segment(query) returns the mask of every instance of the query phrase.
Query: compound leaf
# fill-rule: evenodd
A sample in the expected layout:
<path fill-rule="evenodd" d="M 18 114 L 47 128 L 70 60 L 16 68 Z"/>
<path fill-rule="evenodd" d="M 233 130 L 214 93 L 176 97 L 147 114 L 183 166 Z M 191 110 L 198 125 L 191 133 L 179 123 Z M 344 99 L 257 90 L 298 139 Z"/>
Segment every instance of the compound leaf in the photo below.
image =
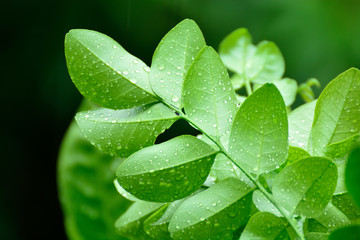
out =
<path fill-rule="evenodd" d="M 317 155 L 322 155 L 325 147 L 330 144 L 342 141 L 360 132 L 360 70 L 352 68 L 337 76 L 333 81 L 332 80 L 324 90 L 317 101 L 313 125 L 311 130 L 310 145 L 310 153 Z"/>
<path fill-rule="evenodd" d="M 360 169 L 360 148 L 355 149 L 350 155 L 348 159 L 346 168 L 345 173 L 345 178 L 346 186 L 349 192 L 349 194 L 353 197 L 359 208 L 360 206 L 360 191 L 359 187 L 360 179 L 360 173 L 359 175 Z"/>
<path fill-rule="evenodd" d="M 199 189 L 206 179 L 209 173 L 215 157 L 218 152 L 202 141 L 192 136 L 183 135 L 170 140 L 166 142 L 142 149 L 128 157 L 120 166 L 117 171 L 118 181 L 123 188 L 131 194 L 140 199 L 149 201 L 160 202 L 170 202 L 187 196 Z"/>
<path fill-rule="evenodd" d="M 122 157 L 126 157 L 138 150 L 153 144 L 157 136 L 171 126 L 179 117 L 171 110 L 161 103 L 156 103 L 130 109 L 116 110 L 106 109 L 102 108 L 85 112 L 81 112 L 76 115 L 76 120 L 87 139 L 100 150 L 110 154 Z"/>
<path fill-rule="evenodd" d="M 289 122 L 289 145 L 292 146 L 301 148 L 307 151 L 308 147 L 309 138 L 315 112 L 316 101 L 312 101 L 314 102 L 307 103 L 297 108 L 289 114 L 288 120 Z"/>
<path fill-rule="evenodd" d="M 337 169 L 336 165 L 326 158 L 320 157 L 307 157 L 309 158 L 302 159 L 284 168 L 276 177 L 273 184 L 273 194 L 275 199 L 284 209 L 288 211 L 290 215 L 297 214 L 307 217 L 316 217 L 322 213 L 329 202 L 335 190 L 337 181 Z"/>
<path fill-rule="evenodd" d="M 246 223 L 250 215 L 251 207 L 251 195 L 253 188 L 248 186 L 243 182 L 238 179 L 230 178 L 213 185 L 208 189 L 185 200 L 175 212 L 169 224 L 169 230 L 173 239 L 177 240 L 184 239 L 184 240 L 191 239 L 203 240 L 212 239 L 233 239 L 233 232 Z"/>
<path fill-rule="evenodd" d="M 247 98 L 240 108 L 236 116 L 231 130 L 229 146 L 229 151 L 237 163 L 248 171 L 257 174 L 259 174 L 279 168 L 285 161 L 288 149 L 288 128 L 286 108 L 281 95 L 277 88 L 272 84 L 265 84 Z"/>
<path fill-rule="evenodd" d="M 280 240 L 291 239 L 286 229 L 288 223 L 284 219 L 277 217 L 270 213 L 266 212 L 258 212 L 251 217 L 249 221 L 241 235 L 239 240 Z"/>
<path fill-rule="evenodd" d="M 114 165 L 119 164 L 121 160 L 105 154 L 99 151 L 88 142 L 83 136 L 77 124 L 74 121 L 70 126 L 66 134 L 61 147 L 58 165 L 58 184 L 60 201 L 64 212 L 65 222 L 65 226 L 69 239 L 74 240 L 101 240 L 105 238 L 111 240 L 117 240 L 124 239 L 116 234 L 114 226 L 114 222 L 120 214 L 122 214 L 131 203 L 123 198 L 117 193 L 112 184 L 113 175 L 115 172 Z"/>
<path fill-rule="evenodd" d="M 210 135 L 218 139 L 224 135 L 229 134 L 232 122 L 237 110 L 237 102 L 235 94 L 226 69 L 217 53 L 210 47 L 205 47 L 198 55 L 189 69 L 184 83 L 183 98 L 183 104 L 186 113 L 191 120 Z"/>
<path fill-rule="evenodd" d="M 117 231 L 120 235 L 128 238 L 134 240 L 151 240 L 151 238 L 147 235 L 143 229 L 144 222 L 151 214 L 164 205 L 164 203 L 158 203 L 141 201 L 137 201 L 131 205 L 127 211 L 116 221 L 115 226 Z"/>
<path fill-rule="evenodd" d="M 111 38 L 105 35 L 95 31 L 80 29 L 72 30 L 65 36 L 65 53 L 67 62 L 68 70 L 73 82 L 79 90 L 86 98 L 103 107 L 114 109 L 120 109 L 129 108 L 157 101 L 150 87 L 149 78 L 150 69 L 139 59 L 130 54 Z"/>
<path fill-rule="evenodd" d="M 188 69 L 196 56 L 205 45 L 205 41 L 201 32 L 197 24 L 193 20 L 185 19 L 166 34 L 159 44 L 154 53 L 152 61 L 150 81 L 154 92 L 163 99 L 175 106 L 180 108 L 182 101 L 181 101 L 183 82 Z"/>

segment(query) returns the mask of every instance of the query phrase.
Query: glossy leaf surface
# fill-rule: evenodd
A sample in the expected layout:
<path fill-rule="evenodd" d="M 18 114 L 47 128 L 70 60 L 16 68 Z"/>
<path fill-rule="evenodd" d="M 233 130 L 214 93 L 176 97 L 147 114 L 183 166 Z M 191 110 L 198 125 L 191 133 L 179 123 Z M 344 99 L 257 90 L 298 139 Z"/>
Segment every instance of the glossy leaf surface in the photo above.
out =
<path fill-rule="evenodd" d="M 346 139 L 360 133 L 360 72 L 358 69 L 352 68 L 341 74 L 332 81 L 328 85 L 324 90 L 317 101 L 314 120 L 311 132 L 310 145 L 311 151 L 309 152 L 317 155 L 321 155 L 327 145 L 345 140 Z"/>
<path fill-rule="evenodd" d="M 181 107 L 183 82 L 188 69 L 196 56 L 205 45 L 205 41 L 200 29 L 194 21 L 187 19 L 181 22 L 166 34 L 159 44 L 154 53 L 152 61 L 150 82 L 153 89 L 156 94 L 169 103 L 177 107 Z"/>
<path fill-rule="evenodd" d="M 281 240 L 290 239 L 290 238 L 286 229 L 288 223 L 284 219 L 277 217 L 270 213 L 264 212 L 259 212 L 252 216 L 249 221 L 241 235 L 240 240 Z"/>
<path fill-rule="evenodd" d="M 195 59 L 189 70 L 184 83 L 183 101 L 185 112 L 191 120 L 210 135 L 216 138 L 219 138 L 226 134 L 230 134 L 230 129 L 237 110 L 237 100 L 226 69 L 217 53 L 210 47 L 205 47 L 198 55 Z"/>
<path fill-rule="evenodd" d="M 233 239 L 233 232 L 239 227 L 245 224 L 249 217 L 251 201 L 251 193 L 253 188 L 249 187 L 244 183 L 237 179 L 230 178 L 214 185 L 202 192 L 191 197 L 183 202 L 179 208 L 175 212 L 169 224 L 169 230 L 173 239 L 185 239 L 183 240 L 192 239 L 202 240 L 213 239 Z"/>
<path fill-rule="evenodd" d="M 273 84 L 265 84 L 246 99 L 240 108 L 235 118 L 231 131 L 229 146 L 229 151 L 237 163 L 248 171 L 257 174 L 259 174 L 279 168 L 285 161 L 288 149 L 288 128 L 286 108 L 284 102 L 280 93 Z"/>
<path fill-rule="evenodd" d="M 85 112 L 81 112 L 76 115 L 76 120 L 83 132 L 85 137 L 94 145 L 99 149 L 110 154 L 122 157 L 126 157 L 140 149 L 152 145 L 155 141 L 156 137 L 172 125 L 179 117 L 171 110 L 161 103 L 156 103 L 130 109 L 122 110 L 114 110 L 102 108 Z"/>
<path fill-rule="evenodd" d="M 82 95 L 93 102 L 103 107 L 114 109 L 120 109 L 129 108 L 157 101 L 150 87 L 149 78 L 150 69 L 139 59 L 130 54 L 111 38 L 101 33 L 89 30 L 79 29 L 69 31 L 65 38 L 65 52 L 68 70 L 72 80 Z"/>
<path fill-rule="evenodd" d="M 298 161 L 284 168 L 275 178 L 273 186 L 273 194 L 276 202 L 282 206 L 290 215 L 297 214 L 308 217 L 317 217 L 325 208 L 329 202 L 335 190 L 337 181 L 337 170 L 336 165 L 326 158 L 316 157 L 309 157 Z"/>
<path fill-rule="evenodd" d="M 218 152 L 202 141 L 192 136 L 183 135 L 160 144 L 145 148 L 129 156 L 120 166 L 117 171 L 118 183 L 127 191 L 140 199 L 157 202 L 170 202 L 187 196 L 199 189 L 206 179 L 209 173 L 215 157 Z"/>

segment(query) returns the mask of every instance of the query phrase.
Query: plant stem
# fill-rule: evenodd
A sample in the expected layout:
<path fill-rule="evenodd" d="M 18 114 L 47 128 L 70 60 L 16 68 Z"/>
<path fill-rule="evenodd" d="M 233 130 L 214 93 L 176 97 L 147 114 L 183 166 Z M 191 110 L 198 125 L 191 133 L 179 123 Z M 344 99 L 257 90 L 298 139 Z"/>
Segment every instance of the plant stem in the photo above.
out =
<path fill-rule="evenodd" d="M 190 123 L 199 130 L 213 142 L 219 147 L 221 153 L 222 153 L 238 167 L 254 184 L 266 197 L 278 210 L 287 220 L 290 225 L 301 240 L 305 240 L 303 233 L 299 230 L 296 223 L 292 217 L 287 215 L 283 209 L 279 206 L 277 204 L 272 195 L 262 186 L 260 182 L 256 179 L 248 172 L 244 169 L 237 163 L 235 161 L 218 139 L 214 139 L 213 137 L 209 135 L 195 123 L 190 119 L 182 111 L 164 101 L 162 102 L 170 108 L 179 113 L 179 114 L 182 118 Z"/>
<path fill-rule="evenodd" d="M 252 94 L 252 90 L 250 82 L 246 77 L 244 73 L 245 85 L 245 86 L 247 93 L 248 96 Z"/>

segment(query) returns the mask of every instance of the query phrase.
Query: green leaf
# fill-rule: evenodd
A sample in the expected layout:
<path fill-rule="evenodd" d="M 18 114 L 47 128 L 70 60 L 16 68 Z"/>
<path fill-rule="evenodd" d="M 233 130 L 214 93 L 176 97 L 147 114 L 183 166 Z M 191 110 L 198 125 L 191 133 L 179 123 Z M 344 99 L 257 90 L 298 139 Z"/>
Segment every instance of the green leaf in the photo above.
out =
<path fill-rule="evenodd" d="M 255 190 L 252 197 L 253 201 L 253 202 L 259 211 L 263 212 L 267 212 L 271 213 L 276 216 L 280 217 L 284 217 L 283 216 L 279 211 L 273 204 L 274 203 L 270 202 L 262 192 L 258 190 Z"/>
<path fill-rule="evenodd" d="M 360 207 L 360 191 L 359 187 L 360 179 L 360 148 L 358 148 L 351 153 L 348 159 L 346 168 L 345 173 L 345 178 L 346 186 L 350 194 L 353 198 L 359 207 Z"/>
<path fill-rule="evenodd" d="M 114 165 L 119 164 L 121 160 L 107 155 L 99 151 L 88 142 L 83 136 L 77 124 L 74 121 L 69 128 L 62 143 L 59 157 L 58 168 L 58 184 L 60 201 L 64 212 L 65 224 L 66 231 L 69 239 L 74 240 L 100 240 L 104 239 L 115 240 L 125 239 L 116 234 L 114 224 L 116 218 L 126 210 L 130 202 L 118 195 L 112 183 L 115 172 Z"/>
<path fill-rule="evenodd" d="M 81 112 L 76 115 L 76 120 L 87 139 L 100 150 L 116 156 L 126 157 L 138 150 L 153 144 L 157 136 L 163 132 L 173 124 L 179 117 L 171 110 L 161 103 L 157 103 L 124 110 L 114 110 L 102 108 L 85 112 Z"/>
<path fill-rule="evenodd" d="M 289 235 L 286 229 L 288 223 L 284 219 L 277 217 L 270 213 L 264 212 L 258 212 L 251 217 L 249 221 L 241 235 L 239 240 L 281 240 L 290 239 Z"/>
<path fill-rule="evenodd" d="M 333 143 L 327 146 L 324 151 L 325 155 L 329 157 L 337 160 L 341 159 L 342 160 L 348 157 L 348 154 L 353 150 L 358 147 L 360 147 L 360 135 L 358 134 L 339 142 Z"/>
<path fill-rule="evenodd" d="M 205 47 L 198 55 L 189 69 L 184 83 L 183 96 L 183 103 L 186 114 L 193 122 L 211 136 L 219 138 L 226 134 L 229 134 L 233 119 L 237 110 L 237 100 L 226 69 L 217 53 L 210 47 Z"/>
<path fill-rule="evenodd" d="M 249 217 L 251 208 L 251 193 L 253 189 L 238 179 L 229 178 L 212 186 L 206 190 L 187 199 L 175 212 L 169 224 L 169 230 L 173 239 L 177 240 L 182 239 L 186 240 L 191 239 L 201 240 L 214 239 L 233 239 L 233 232 L 246 223 Z"/>
<path fill-rule="evenodd" d="M 323 213 L 316 217 L 315 216 L 315 220 L 331 231 L 336 229 L 350 224 L 350 221 L 344 213 L 331 203 L 329 203 L 327 207 L 325 209 Z"/>
<path fill-rule="evenodd" d="M 143 229 L 143 225 L 145 220 L 155 211 L 164 205 L 164 203 L 159 203 L 140 201 L 136 201 L 138 202 L 133 203 L 127 211 L 116 221 L 115 226 L 117 230 L 120 235 L 128 238 L 134 240 L 151 240 L 151 238 L 147 235 Z"/>
<path fill-rule="evenodd" d="M 312 101 L 314 102 L 307 103 L 297 108 L 289 114 L 288 121 L 289 119 L 289 146 L 299 147 L 305 150 L 308 150 L 308 145 L 311 128 L 315 112 L 316 101 Z"/>
<path fill-rule="evenodd" d="M 356 206 L 356 204 L 352 198 L 349 194 L 350 193 L 344 193 L 346 194 L 342 194 L 333 196 L 332 200 L 332 204 L 335 206 L 345 214 L 351 221 L 353 223 L 358 220 L 360 219 L 360 208 Z"/>
<path fill-rule="evenodd" d="M 245 75 L 245 66 L 249 58 L 255 53 L 256 47 L 251 44 L 252 40 L 250 35 L 247 29 L 243 28 L 240 28 L 227 35 L 224 39 L 220 44 L 219 49 L 219 54 L 226 67 L 232 71 L 237 73 L 241 75 Z"/>
<path fill-rule="evenodd" d="M 295 101 L 296 96 L 297 92 L 297 83 L 294 79 L 286 78 L 282 78 L 284 79 L 279 79 L 271 82 L 277 87 L 281 94 L 284 100 L 286 106 L 291 106 Z"/>
<path fill-rule="evenodd" d="M 320 96 L 316 106 L 313 125 L 311 131 L 311 135 L 309 145 L 310 153 L 317 155 L 323 154 L 324 149 L 327 145 L 341 141 L 360 133 L 360 70 L 353 68 L 351 68 L 334 79 L 325 89 Z"/>
<path fill-rule="evenodd" d="M 229 151 L 237 163 L 249 172 L 259 174 L 279 168 L 285 161 L 288 148 L 288 128 L 286 109 L 284 102 L 280 93 L 273 84 L 265 84 L 246 99 L 240 108 L 235 118 L 231 131 L 229 146 Z"/>
<path fill-rule="evenodd" d="M 185 19 L 168 32 L 159 44 L 154 53 L 152 61 L 150 81 L 154 92 L 161 98 L 180 109 L 182 101 L 181 99 L 182 95 L 183 82 L 188 69 L 196 56 L 205 45 L 205 41 L 201 32 L 201 31 L 197 25 L 193 20 Z"/>
<path fill-rule="evenodd" d="M 346 162 L 344 161 L 336 161 L 334 162 L 337 166 L 338 172 L 338 176 L 337 185 L 335 190 L 334 195 L 346 193 L 347 191 L 345 183 L 345 172 Z"/>
<path fill-rule="evenodd" d="M 117 171 L 118 182 L 124 189 L 138 198 L 144 200 L 158 202 L 170 202 L 187 196 L 199 189 L 206 179 L 209 173 L 215 157 L 218 152 L 202 141 L 192 136 L 188 136 L 184 135 L 160 144 L 145 148 L 129 156 L 120 166 Z"/>
<path fill-rule="evenodd" d="M 93 102 L 101 106 L 113 109 L 120 109 L 129 108 L 157 101 L 150 87 L 149 78 L 150 69 L 139 59 L 130 54 L 111 38 L 103 34 L 89 30 L 78 29 L 72 30 L 65 36 L 65 52 L 68 70 L 71 77 L 75 85 L 84 96 Z"/>
<path fill-rule="evenodd" d="M 308 157 L 310 157 L 310 154 L 301 148 L 295 147 L 290 146 L 289 149 L 287 158 L 286 163 L 286 165 L 289 165 L 301 159 Z"/>
<path fill-rule="evenodd" d="M 315 232 L 311 232 L 305 235 L 306 236 L 306 240 L 328 240 L 329 236 L 329 234 L 327 233 Z"/>
<path fill-rule="evenodd" d="M 118 193 L 126 199 L 127 199 L 133 202 L 138 201 L 139 201 L 141 200 L 137 198 L 129 193 L 124 189 L 121 186 L 118 182 L 116 178 L 114 181 L 113 181 L 117 191 L 118 191 Z"/>
<path fill-rule="evenodd" d="M 337 181 L 337 170 L 336 165 L 326 158 L 318 157 L 309 157 L 298 161 L 284 168 L 275 178 L 273 186 L 273 194 L 276 201 L 279 204 L 287 211 L 291 217 L 294 214 L 299 214 L 306 217 L 316 217 L 322 213 L 329 202 L 335 190 Z"/>
<path fill-rule="evenodd" d="M 245 84 L 245 80 L 244 79 L 241 75 L 237 74 L 233 74 L 230 79 L 231 82 L 233 86 L 234 90 L 238 90 L 242 88 Z"/>
<path fill-rule="evenodd" d="M 335 230 L 336 231 L 332 232 L 330 236 L 329 235 L 329 240 L 345 240 L 343 239 L 350 240 L 359 240 L 360 238 L 360 225 L 353 225 L 355 226 L 350 226 Z"/>
<path fill-rule="evenodd" d="M 251 81 L 255 83 L 262 84 L 276 80 L 281 79 L 284 73 L 285 69 L 285 65 L 283 57 L 280 51 L 275 43 L 267 41 L 263 41 L 258 44 L 255 52 L 251 59 L 249 59 L 246 65 L 246 73 Z"/>

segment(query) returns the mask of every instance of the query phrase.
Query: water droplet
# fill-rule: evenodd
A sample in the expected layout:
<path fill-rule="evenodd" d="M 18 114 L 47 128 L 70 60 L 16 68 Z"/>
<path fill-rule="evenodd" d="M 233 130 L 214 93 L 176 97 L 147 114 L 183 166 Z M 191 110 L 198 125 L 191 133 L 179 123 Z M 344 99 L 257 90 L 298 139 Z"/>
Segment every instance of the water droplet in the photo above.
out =
<path fill-rule="evenodd" d="M 165 66 L 162 64 L 158 66 L 158 68 L 160 71 L 164 70 Z"/>
<path fill-rule="evenodd" d="M 174 95 L 171 99 L 173 102 L 177 102 L 179 99 L 179 97 Z"/>

